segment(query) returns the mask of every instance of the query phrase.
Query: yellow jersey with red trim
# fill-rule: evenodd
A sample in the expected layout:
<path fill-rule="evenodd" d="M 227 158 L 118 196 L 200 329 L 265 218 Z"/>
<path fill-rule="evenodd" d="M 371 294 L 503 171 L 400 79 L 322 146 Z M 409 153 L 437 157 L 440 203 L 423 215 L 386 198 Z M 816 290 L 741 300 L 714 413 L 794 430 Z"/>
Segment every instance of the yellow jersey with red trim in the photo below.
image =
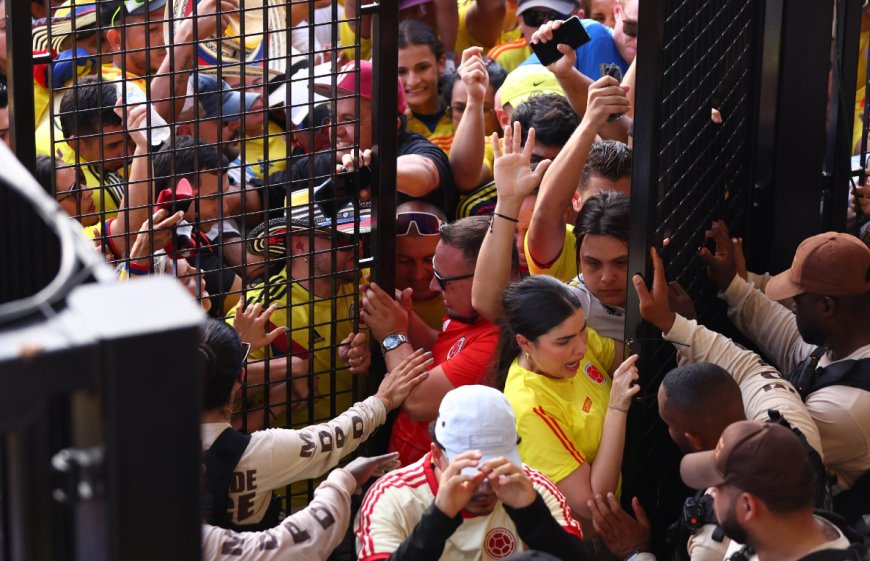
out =
<path fill-rule="evenodd" d="M 309 361 L 319 397 L 315 402 L 313 416 L 315 422 L 329 420 L 355 403 L 353 376 L 338 356 L 338 345 L 349 335 L 354 332 L 354 320 L 357 316 L 354 299 L 355 287 L 350 283 L 338 285 L 334 298 L 319 298 L 310 293 L 300 283 L 287 278 L 286 269 L 246 292 L 246 305 L 258 302 L 267 307 L 273 304 L 279 305 L 266 326 L 269 331 L 280 327 L 289 328 L 289 333 L 280 335 L 269 347 L 250 352 L 249 359 L 257 360 L 280 357 L 297 357 Z M 233 326 L 236 311 L 234 307 L 227 315 L 226 322 Z M 305 413 L 305 420 L 295 424 L 310 424 Z M 333 371 L 335 383 L 332 387 Z"/>
<path fill-rule="evenodd" d="M 489 57 L 495 61 L 509 73 L 513 71 L 525 61 L 532 53 L 531 47 L 529 46 L 524 37 L 520 37 L 509 42 L 498 45 L 492 48 L 489 52 Z"/>
<path fill-rule="evenodd" d="M 443 112 L 433 130 L 430 130 L 426 124 L 412 113 L 408 120 L 408 130 L 422 135 L 448 155 L 451 149 L 455 132 L 452 119 Z"/>
<path fill-rule="evenodd" d="M 480 42 L 471 35 L 467 28 L 467 16 L 469 9 L 473 4 L 475 0 L 458 0 L 458 11 L 459 21 L 457 31 L 457 37 L 454 50 L 457 54 L 461 54 L 464 50 L 472 46 L 481 46 Z M 518 26 L 506 31 L 502 30 L 501 34 L 495 46 L 509 42 L 519 37 L 522 37 L 522 33 Z M 483 55 L 486 56 L 488 49 L 484 49 Z"/>
<path fill-rule="evenodd" d="M 286 131 L 278 124 L 269 119 L 267 132 L 264 138 L 261 129 L 254 138 L 247 138 L 243 140 L 243 153 L 245 160 L 246 177 L 255 177 L 261 180 L 265 180 L 266 170 L 271 174 L 286 170 L 287 166 L 288 152 L 286 138 Z M 266 146 L 268 146 L 268 157 L 266 157 Z"/>
<path fill-rule="evenodd" d="M 372 51 L 372 42 L 371 38 L 367 38 L 361 37 L 358 39 L 356 34 L 346 20 L 339 23 L 339 45 L 344 51 L 349 60 L 356 60 L 356 46 L 357 40 L 359 40 L 360 56 L 360 60 L 370 60 Z"/>
<path fill-rule="evenodd" d="M 563 282 L 567 283 L 576 277 L 579 273 L 575 247 L 574 226 L 566 224 L 566 232 L 562 249 L 557 259 L 547 266 L 542 265 L 537 263 L 531 256 L 528 245 L 528 236 L 524 240 L 524 249 L 529 270 L 532 275 L 537 275 L 541 274 L 551 276 Z"/>
<path fill-rule="evenodd" d="M 416 462 L 389 473 L 377 481 L 368 491 L 354 522 L 357 555 L 360 561 L 374 561 L 389 558 L 411 534 L 426 510 L 432 503 L 439 488 L 430 452 Z M 463 511 L 463 523 L 446 541 L 440 559 L 454 561 L 497 561 L 528 548 L 520 538 L 515 524 L 499 501 L 492 512 L 486 515 L 473 516 Z M 538 471 L 524 464 L 523 470 L 543 499 L 556 522 L 566 531 L 582 539 L 582 532 L 579 525 L 572 517 L 566 499 L 553 483 Z"/>
<path fill-rule="evenodd" d="M 512 406 L 517 419 L 517 431 L 520 438 L 519 451 L 524 461 L 557 483 L 569 475 L 585 462 L 594 462 L 599 446 L 613 380 L 606 370 L 614 361 L 615 347 L 613 339 L 599 336 L 593 329 L 588 328 L 586 352 L 575 375 L 566 379 L 555 379 L 525 369 L 515 360 L 509 369 L 504 392 Z"/>

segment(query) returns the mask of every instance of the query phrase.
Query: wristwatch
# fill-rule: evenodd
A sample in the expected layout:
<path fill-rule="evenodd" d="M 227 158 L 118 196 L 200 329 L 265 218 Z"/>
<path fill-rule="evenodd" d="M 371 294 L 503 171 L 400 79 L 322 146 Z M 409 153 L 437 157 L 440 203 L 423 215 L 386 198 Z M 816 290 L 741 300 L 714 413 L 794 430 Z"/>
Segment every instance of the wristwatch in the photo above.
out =
<path fill-rule="evenodd" d="M 381 351 L 383 355 L 403 344 L 410 342 L 407 336 L 401 333 L 394 333 L 386 336 L 381 345 Z"/>

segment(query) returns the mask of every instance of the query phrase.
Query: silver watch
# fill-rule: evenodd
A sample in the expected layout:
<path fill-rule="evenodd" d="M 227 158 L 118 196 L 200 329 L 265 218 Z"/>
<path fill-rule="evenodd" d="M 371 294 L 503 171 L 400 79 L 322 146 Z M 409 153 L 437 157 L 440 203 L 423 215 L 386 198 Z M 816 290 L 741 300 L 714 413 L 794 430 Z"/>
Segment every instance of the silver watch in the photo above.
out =
<path fill-rule="evenodd" d="M 409 341 L 408 337 L 401 333 L 393 333 L 395 334 L 390 334 L 385 337 L 381 346 L 381 351 L 384 355 L 388 352 L 395 349 L 399 346 L 404 343 L 408 343 Z"/>

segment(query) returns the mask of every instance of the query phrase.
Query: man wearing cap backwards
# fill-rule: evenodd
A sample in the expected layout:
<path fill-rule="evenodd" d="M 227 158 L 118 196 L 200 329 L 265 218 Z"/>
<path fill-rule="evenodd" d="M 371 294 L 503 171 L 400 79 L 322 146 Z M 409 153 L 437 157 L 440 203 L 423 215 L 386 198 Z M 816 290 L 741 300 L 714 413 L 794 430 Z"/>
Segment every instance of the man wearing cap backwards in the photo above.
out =
<path fill-rule="evenodd" d="M 424 561 L 440 559 L 485 561 L 505 558 L 515 552 L 530 549 L 541 550 L 562 559 L 583 560 L 590 558 L 581 546 L 582 535 L 579 525 L 572 518 L 565 498 L 545 476 L 521 463 L 517 446 L 516 420 L 512 408 L 503 394 L 488 386 L 468 385 L 448 392 L 441 403 L 437 418 L 430 429 L 433 439 L 430 450 L 423 458 L 380 479 L 367 493 L 355 522 L 356 548 L 360 561 L 375 561 L 383 559 Z"/>
<path fill-rule="evenodd" d="M 855 237 L 846 234 L 829 232 L 807 238 L 798 248 L 791 268 L 770 280 L 766 287 L 766 295 L 737 275 L 734 247 L 724 223 L 716 221 L 706 235 L 717 243 L 715 254 L 703 247 L 698 255 L 708 266 L 708 275 L 721 289 L 720 297 L 728 303 L 728 315 L 734 324 L 768 356 L 772 358 L 779 371 L 794 381 L 790 374 L 813 372 L 813 382 L 825 383 L 825 369 L 870 357 L 870 249 Z M 842 384 L 817 388 L 811 384 L 803 396 L 808 410 L 818 426 L 825 460 L 831 471 L 837 475 L 837 485 L 849 489 L 870 467 L 870 391 Z M 794 298 L 793 313 L 774 301 Z M 869 499 L 863 501 L 861 512 L 867 512 Z M 808 363 L 816 355 L 817 364 Z"/>
<path fill-rule="evenodd" d="M 681 462 L 680 471 L 683 481 L 690 487 L 697 489 L 712 488 L 715 514 L 726 534 L 736 541 L 752 548 L 759 561 L 794 561 L 813 558 L 812 553 L 828 550 L 846 550 L 850 542 L 838 528 L 823 518 L 813 515 L 814 474 L 799 439 L 790 431 L 779 425 L 755 421 L 739 421 L 725 429 L 714 450 L 688 454 Z M 847 559 L 854 558 L 845 553 L 841 555 L 822 558 Z"/>

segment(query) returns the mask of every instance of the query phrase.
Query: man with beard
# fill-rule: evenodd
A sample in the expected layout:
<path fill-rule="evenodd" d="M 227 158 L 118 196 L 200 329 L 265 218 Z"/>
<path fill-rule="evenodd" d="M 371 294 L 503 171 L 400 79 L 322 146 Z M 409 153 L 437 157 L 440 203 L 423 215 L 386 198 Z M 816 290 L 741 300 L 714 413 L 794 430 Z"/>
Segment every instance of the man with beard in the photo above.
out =
<path fill-rule="evenodd" d="M 446 313 L 440 330 L 430 329 L 411 309 L 411 289 L 401 291 L 398 302 L 374 283 L 363 290 L 361 318 L 366 321 L 386 358 L 400 360 L 412 353 L 414 348 L 424 348 L 431 351 L 434 361 L 429 377 L 411 392 L 396 420 L 390 442 L 390 451 L 398 451 L 402 465 L 409 465 L 428 453 L 431 443 L 428 426 L 437 416 L 442 399 L 449 391 L 460 386 L 483 383 L 498 343 L 499 328 L 481 316 L 471 303 L 472 284 L 478 253 L 490 224 L 490 217 L 474 216 L 442 226 L 432 262 L 433 275 L 428 288 L 441 293 Z M 517 254 L 514 248 L 512 260 L 514 275 L 517 274 Z"/>
<path fill-rule="evenodd" d="M 747 555 L 753 552 L 759 561 L 826 559 L 853 559 L 858 557 L 844 551 L 849 548 L 849 541 L 835 525 L 813 513 L 814 473 L 799 440 L 791 431 L 778 425 L 754 421 L 739 421 L 725 429 L 714 450 L 689 454 L 683 458 L 680 468 L 682 479 L 688 486 L 698 489 L 710 488 L 714 499 L 714 510 L 726 534 L 736 541 L 748 545 Z"/>
<path fill-rule="evenodd" d="M 801 432 L 812 449 L 822 455 L 823 449 L 818 428 L 794 388 L 771 366 L 765 363 L 757 354 L 739 347 L 729 339 L 673 312 L 668 301 L 669 288 L 665 278 L 662 260 L 655 251 L 651 251 L 654 273 L 652 292 L 648 291 L 640 276 L 633 278 L 643 318 L 662 331 L 664 339 L 673 343 L 683 365 L 669 372 L 664 378 L 658 390 L 659 414 L 668 426 L 670 436 L 684 452 L 694 452 L 713 449 L 726 427 L 736 422 L 746 420 L 769 421 L 771 410 L 778 411 L 787 422 Z M 697 528 L 688 540 L 687 551 L 692 560 L 722 560 L 728 545 L 727 541 L 712 539 L 716 524 L 712 522 Z M 820 458 L 815 466 L 825 475 Z"/>
<path fill-rule="evenodd" d="M 532 549 L 549 553 L 560 559 L 584 561 L 590 558 L 581 545 L 582 536 L 579 524 L 572 518 L 566 500 L 552 482 L 539 472 L 522 464 L 517 447 L 516 420 L 510 404 L 501 392 L 488 386 L 468 385 L 446 393 L 430 430 L 432 442 L 427 453 L 418 461 L 381 478 L 367 493 L 354 525 L 358 558 L 362 561 L 394 560 L 433 561 L 437 559 L 464 561 L 508 558 L 515 552 Z"/>
<path fill-rule="evenodd" d="M 856 497 L 856 493 L 835 495 L 835 509 L 849 517 L 868 512 L 868 481 L 865 476 L 861 485 L 855 485 L 870 469 L 870 392 L 853 378 L 837 378 L 837 371 L 850 367 L 859 374 L 870 355 L 870 249 L 858 239 L 848 234 L 829 232 L 810 237 L 798 247 L 791 268 L 770 280 L 764 294 L 737 274 L 734 246 L 724 223 L 716 222 L 706 235 L 717 243 L 715 255 L 705 248 L 698 254 L 708 267 L 708 274 L 721 290 L 720 297 L 727 301 L 729 319 L 795 384 L 819 430 L 825 459 L 840 487 L 862 489 L 863 497 Z M 775 301 L 794 299 L 793 313 Z"/>

